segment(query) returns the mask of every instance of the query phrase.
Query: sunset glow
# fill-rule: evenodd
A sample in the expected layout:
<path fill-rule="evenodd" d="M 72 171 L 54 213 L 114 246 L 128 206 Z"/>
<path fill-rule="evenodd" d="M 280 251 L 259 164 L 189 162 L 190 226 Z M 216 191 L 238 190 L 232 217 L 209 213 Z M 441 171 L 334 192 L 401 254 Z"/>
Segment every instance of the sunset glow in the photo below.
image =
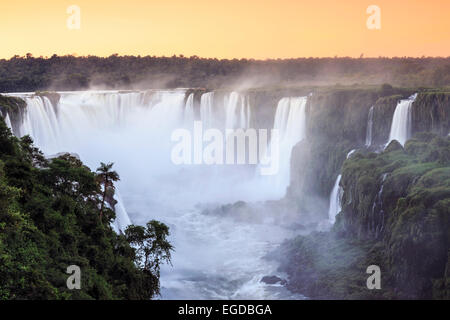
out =
<path fill-rule="evenodd" d="M 67 54 L 108 56 L 114 53 L 122 55 L 147 55 L 166 56 L 177 55 L 225 58 L 252 58 L 261 59 L 270 58 L 346 56 L 359 57 L 362 53 L 366 57 L 391 56 L 450 56 L 450 0 L 369 0 L 345 0 L 341 1 L 321 0 L 269 0 L 265 1 L 247 0 L 231 0 L 225 1 L 207 0 L 130 0 L 126 1 L 48 0 L 38 1 L 26 0 L 21 1 L 2 1 L 0 5 L 0 38 L 3 44 L 0 53 L 0 58 L 9 58 L 15 54 L 22 55 L 29 52 L 36 56 L 46 56 Z M 381 30 L 370 30 L 365 26 L 369 15 L 365 12 L 369 5 L 378 5 L 381 10 Z M 69 15 L 66 11 L 71 4 L 81 8 L 81 30 L 69 30 L 66 25 Z"/>

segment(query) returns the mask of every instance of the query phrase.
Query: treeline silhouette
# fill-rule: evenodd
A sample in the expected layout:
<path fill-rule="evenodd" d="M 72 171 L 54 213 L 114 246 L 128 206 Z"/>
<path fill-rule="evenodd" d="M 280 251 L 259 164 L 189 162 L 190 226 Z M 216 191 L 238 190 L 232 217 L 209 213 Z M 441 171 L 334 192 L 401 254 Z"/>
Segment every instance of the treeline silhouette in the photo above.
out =
<path fill-rule="evenodd" d="M 168 57 L 142 56 L 124 56 L 112 55 L 108 57 L 100 57 L 94 56 L 78 57 L 70 55 L 63 56 L 37 57 L 28 54 L 24 56 L 15 56 L 10 59 L 0 59 L 0 92 L 12 92 L 46 90 L 79 90 L 91 87 L 117 89 L 168 88 L 183 87 L 194 87 L 217 88 L 241 86 L 292 86 L 304 84 L 314 85 L 327 84 L 372 84 L 389 83 L 394 85 L 411 87 L 424 86 L 450 86 L 450 57 L 444 58 L 423 57 L 419 58 L 347 58 L 308 58 L 265 60 L 241 59 L 219 59 L 177 56 Z"/>

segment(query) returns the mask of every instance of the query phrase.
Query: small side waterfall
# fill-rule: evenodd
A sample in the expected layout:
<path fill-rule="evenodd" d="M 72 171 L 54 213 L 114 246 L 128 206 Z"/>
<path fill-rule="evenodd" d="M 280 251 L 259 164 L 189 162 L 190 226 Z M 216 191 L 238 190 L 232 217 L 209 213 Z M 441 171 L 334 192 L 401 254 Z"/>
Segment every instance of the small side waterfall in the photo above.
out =
<path fill-rule="evenodd" d="M 186 101 L 186 103 L 184 117 L 185 122 L 188 124 L 192 123 L 195 119 L 194 106 L 194 93 L 191 93 L 188 97 Z"/>
<path fill-rule="evenodd" d="M 6 113 L 5 122 L 9 129 L 10 128 L 12 131 L 12 125 L 10 119 L 9 114 L 7 114 Z"/>
<path fill-rule="evenodd" d="M 416 98 L 417 94 L 415 94 L 407 99 L 402 100 L 398 103 L 394 113 L 388 142 L 389 143 L 393 140 L 397 140 L 400 144 L 404 145 L 406 141 L 410 138 L 411 130 L 411 107 Z"/>
<path fill-rule="evenodd" d="M 372 106 L 369 110 L 368 116 L 368 120 L 366 132 L 366 139 L 365 143 L 366 147 L 370 147 L 372 143 L 372 136 L 373 122 L 373 118 L 374 106 Z"/>
<path fill-rule="evenodd" d="M 347 153 L 346 158 L 347 159 L 349 159 L 356 151 L 356 149 L 353 149 Z"/>
<path fill-rule="evenodd" d="M 113 224 L 113 227 L 116 232 L 117 233 L 124 232 L 127 227 L 128 226 L 132 224 L 132 223 L 127 212 L 123 203 L 123 201 L 118 190 L 116 189 L 114 196 L 114 198 L 117 202 L 114 208 L 114 210 L 116 214 L 116 218 Z"/>
<path fill-rule="evenodd" d="M 210 128 L 214 127 L 214 122 L 213 106 L 214 92 L 208 92 L 203 94 L 202 93 L 200 104 L 200 119 L 202 122 L 204 128 Z"/>
<path fill-rule="evenodd" d="M 331 193 L 330 195 L 328 216 L 331 223 L 334 223 L 336 215 L 341 211 L 341 201 L 342 189 L 340 186 L 341 174 L 339 174 L 337 178 Z"/>
<path fill-rule="evenodd" d="M 371 231 L 374 232 L 376 237 L 383 231 L 384 225 L 384 216 L 385 214 L 383 208 L 383 202 L 382 197 L 383 193 L 384 183 L 388 175 L 388 173 L 383 173 L 382 176 L 380 188 L 374 200 L 374 202 L 372 206 L 372 219 L 369 226 Z M 378 225 L 378 227 L 375 226 Z"/>
<path fill-rule="evenodd" d="M 5 115 L 0 109 L 0 117 L 1 115 L 4 119 L 6 126 L 12 131 L 13 131 L 12 126 L 8 112 L 5 111 Z"/>
<path fill-rule="evenodd" d="M 248 98 L 236 92 L 233 92 L 229 95 L 225 96 L 224 101 L 226 120 L 225 127 L 226 129 L 247 128 L 250 126 L 250 108 Z"/>

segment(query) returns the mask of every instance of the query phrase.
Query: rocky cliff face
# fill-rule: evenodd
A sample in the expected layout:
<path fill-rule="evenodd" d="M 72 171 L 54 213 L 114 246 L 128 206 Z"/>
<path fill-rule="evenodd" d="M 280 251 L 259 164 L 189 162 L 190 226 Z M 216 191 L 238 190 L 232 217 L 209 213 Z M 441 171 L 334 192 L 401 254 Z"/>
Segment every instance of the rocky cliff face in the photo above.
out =
<path fill-rule="evenodd" d="M 412 90 L 389 88 L 350 89 L 348 88 L 316 90 L 309 99 L 307 108 L 308 118 L 307 138 L 294 148 L 291 160 L 291 184 L 287 193 L 287 197 L 297 203 L 299 211 L 311 215 L 311 208 L 315 214 L 323 217 L 326 211 L 317 212 L 317 203 L 322 208 L 326 208 L 328 204 L 328 197 L 349 151 L 364 147 L 365 143 L 369 111 L 372 106 L 374 107 L 373 120 L 373 146 L 385 143 L 388 139 L 392 118 L 397 102 L 410 94 Z"/>
<path fill-rule="evenodd" d="M 450 104 L 447 93 L 430 91 L 420 92 L 412 106 L 412 138 L 403 147 L 395 140 L 384 149 L 376 146 L 384 146 L 388 139 L 393 114 L 398 101 L 407 97 L 415 91 L 401 89 L 398 93 L 392 88 L 385 96 L 379 92 L 352 94 L 331 92 L 323 93 L 310 100 L 308 139 L 298 144 L 293 152 L 291 182 L 287 197 L 297 203 L 300 212 L 306 210 L 306 217 L 317 215 L 326 217 L 327 200 L 337 175 L 341 173 L 342 209 L 331 232 L 315 233 L 287 242 L 281 249 L 282 270 L 290 275 L 289 287 L 293 290 L 314 298 L 427 298 L 450 299 L 449 259 L 450 249 L 450 140 L 448 136 Z M 380 266 L 383 277 L 383 291 L 369 291 L 366 286 L 366 267 L 373 264 Z M 374 105 L 372 147 L 366 149 L 364 141 L 368 110 Z M 347 160 L 346 154 L 351 149 L 358 149 Z"/>
<path fill-rule="evenodd" d="M 442 135 L 448 135 L 450 132 L 450 92 L 441 92 L 427 92 L 419 93 L 412 107 L 412 127 L 413 133 L 418 132 L 433 132 Z"/>

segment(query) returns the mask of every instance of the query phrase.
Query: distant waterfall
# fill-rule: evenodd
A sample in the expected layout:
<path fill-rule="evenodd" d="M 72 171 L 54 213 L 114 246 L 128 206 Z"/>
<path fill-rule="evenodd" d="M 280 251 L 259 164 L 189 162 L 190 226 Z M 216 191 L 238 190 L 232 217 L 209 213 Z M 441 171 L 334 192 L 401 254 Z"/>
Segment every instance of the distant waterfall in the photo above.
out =
<path fill-rule="evenodd" d="M 18 127 L 18 132 L 13 133 L 18 136 L 30 135 L 45 154 L 55 154 L 65 151 L 75 152 L 83 156 L 83 160 L 94 170 L 98 164 L 99 159 L 118 159 L 117 150 L 123 150 L 137 144 L 144 145 L 144 141 L 151 144 L 156 144 L 161 140 L 157 135 L 163 135 L 174 127 L 180 126 L 182 121 L 184 92 L 170 91 L 146 92 L 104 92 L 91 91 L 75 93 L 62 93 L 58 105 L 54 106 L 48 98 L 29 94 L 22 96 L 27 104 Z M 117 203 L 115 207 L 116 213 L 116 220 L 113 225 L 116 230 L 124 230 L 131 222 L 118 190 L 115 196 Z M 133 164 L 147 161 L 149 167 L 153 164 L 147 159 L 131 159 Z M 122 164 L 131 155 L 124 150 L 121 156 Z M 171 107 L 172 112 L 167 112 L 167 106 Z M 122 168 L 117 168 L 120 173 Z"/>
<path fill-rule="evenodd" d="M 114 195 L 114 197 L 117 202 L 114 208 L 116 214 L 116 218 L 113 224 L 114 230 L 118 233 L 123 232 L 127 227 L 128 226 L 132 224 L 132 223 L 127 212 L 123 203 L 123 201 L 118 190 L 116 188 L 116 191 Z"/>
<path fill-rule="evenodd" d="M 339 184 L 340 184 L 341 178 L 341 173 L 337 178 L 331 193 L 330 195 L 328 216 L 331 223 L 334 223 L 336 215 L 341 211 L 341 197 L 342 189 Z"/>
<path fill-rule="evenodd" d="M 407 99 L 402 100 L 398 103 L 393 116 L 389 138 L 388 143 L 393 140 L 397 140 L 400 144 L 404 145 L 409 138 L 411 133 L 411 108 L 412 104 L 416 98 L 417 94 L 415 94 Z"/>
<path fill-rule="evenodd" d="M 106 93 L 93 91 L 91 92 L 84 92 L 77 94 L 72 93 L 62 94 L 58 106 L 53 106 L 50 100 L 46 97 L 37 96 L 31 95 L 23 97 L 27 104 L 23 115 L 18 127 L 19 128 L 15 135 L 22 136 L 27 134 L 33 137 L 35 144 L 41 148 L 44 152 L 50 154 L 57 153 L 67 148 L 67 144 L 68 140 L 75 140 L 84 134 L 83 129 L 86 126 L 96 127 L 99 130 L 118 125 L 124 125 L 128 119 L 127 115 L 136 108 L 143 105 L 144 93 Z"/>
<path fill-rule="evenodd" d="M 306 109 L 307 97 L 287 97 L 280 100 L 277 107 L 274 122 L 273 129 L 278 130 L 279 134 L 279 148 L 280 157 L 279 172 L 276 176 L 276 186 L 284 192 L 290 182 L 290 166 L 292 150 L 296 144 L 305 138 L 306 134 Z"/>
<path fill-rule="evenodd" d="M 373 121 L 373 116 L 374 108 L 373 106 L 369 109 L 367 126 L 366 133 L 366 139 L 365 143 L 366 147 L 370 147 L 372 143 L 372 139 Z"/>
<path fill-rule="evenodd" d="M 221 130 L 230 129 L 246 128 L 250 127 L 251 113 L 251 108 L 247 96 L 243 94 L 234 91 L 223 96 L 223 100 L 217 99 L 214 92 L 209 92 L 202 94 L 200 101 L 200 118 L 204 128 L 213 128 Z"/>
<path fill-rule="evenodd" d="M 290 98 L 282 98 L 278 104 L 275 116 L 274 125 L 274 129 L 278 129 L 280 133 L 281 144 L 290 150 L 297 143 L 305 137 L 306 131 L 306 107 L 307 97 L 292 97 Z"/>
<path fill-rule="evenodd" d="M 356 151 L 356 149 L 353 149 L 349 151 L 346 156 L 346 159 L 349 159 Z"/>
<path fill-rule="evenodd" d="M 200 119 L 202 122 L 204 128 L 210 128 L 214 127 L 215 123 L 214 113 L 213 112 L 213 108 L 214 92 L 208 92 L 203 94 L 202 93 L 200 104 Z"/>
<path fill-rule="evenodd" d="M 36 97 L 29 97 L 25 98 L 27 106 L 25 110 L 25 114 L 19 130 L 19 136 L 30 135 L 38 146 L 43 147 L 55 147 L 55 143 L 60 135 L 59 125 L 55 109 L 50 100 L 46 97 L 34 96 Z M 52 154 L 59 150 L 53 149 Z"/>
<path fill-rule="evenodd" d="M 372 218 L 370 222 L 369 221 L 370 230 L 374 232 L 377 237 L 382 230 L 383 232 L 384 224 L 384 219 L 385 213 L 383 207 L 383 201 L 382 197 L 384 185 L 386 179 L 388 175 L 388 173 L 383 173 L 382 175 L 381 184 L 380 188 L 374 200 L 372 207 Z M 380 223 L 376 223 L 377 220 Z"/>
<path fill-rule="evenodd" d="M 192 123 L 195 119 L 194 106 L 194 93 L 191 93 L 188 97 L 186 101 L 186 103 L 184 117 L 185 122 L 188 124 Z"/>
<path fill-rule="evenodd" d="M 226 129 L 248 128 L 250 124 L 250 108 L 247 97 L 240 94 L 236 92 L 233 92 L 229 95 L 225 96 L 225 101 L 224 102 L 226 119 L 225 126 Z"/>
<path fill-rule="evenodd" d="M 202 94 L 199 100 L 182 89 L 138 92 L 98 91 L 60 93 L 59 103 L 52 106 L 49 100 L 31 93 L 17 95 L 27 101 L 27 107 L 11 119 L 17 135 L 30 133 L 36 143 L 46 155 L 64 152 L 76 153 L 84 163 L 95 171 L 101 161 L 114 162 L 114 168 L 121 176 L 116 185 L 115 204 L 116 220 L 112 226 L 118 232 L 123 231 L 129 223 L 144 225 L 153 218 L 170 226 L 171 242 L 177 249 L 172 256 L 173 266 L 161 266 L 161 288 L 162 298 L 187 299 L 197 298 L 214 299 L 228 298 L 249 299 L 292 297 L 284 288 L 259 282 L 262 276 L 276 274 L 277 263 L 264 260 L 267 252 L 295 233 L 288 226 L 296 217 L 270 209 L 252 217 L 253 209 L 249 210 L 243 218 L 223 217 L 219 214 L 205 214 L 202 208 L 243 201 L 248 208 L 263 206 L 263 202 L 283 198 L 289 183 L 291 153 L 294 146 L 305 137 L 306 119 L 306 97 L 280 99 L 273 124 L 280 134 L 280 165 L 278 175 L 259 175 L 258 165 L 176 165 L 170 157 L 175 143 L 171 137 L 176 129 L 192 132 L 187 124 L 193 119 L 203 120 L 203 128 L 229 129 L 248 128 L 254 122 L 251 101 L 246 94 L 238 92 L 210 92 Z"/>

